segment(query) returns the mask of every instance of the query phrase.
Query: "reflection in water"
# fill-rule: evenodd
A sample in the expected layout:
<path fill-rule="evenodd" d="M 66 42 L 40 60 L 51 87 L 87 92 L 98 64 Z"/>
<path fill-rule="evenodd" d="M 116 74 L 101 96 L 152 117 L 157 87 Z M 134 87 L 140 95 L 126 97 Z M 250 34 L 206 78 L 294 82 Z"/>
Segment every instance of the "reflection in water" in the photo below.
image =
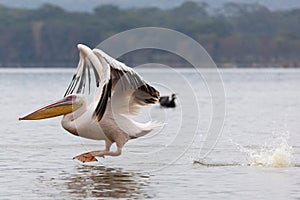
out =
<path fill-rule="evenodd" d="M 149 194 L 149 190 L 147 190 L 148 183 L 150 176 L 136 172 L 124 171 L 120 168 L 107 168 L 103 166 L 89 166 L 85 165 L 83 166 L 78 166 L 75 172 L 71 174 L 63 173 L 61 179 L 55 181 L 63 182 L 63 186 L 68 194 L 65 195 L 67 196 L 80 199 L 85 198 L 101 197 L 124 198 L 151 198 L 151 195 Z M 58 189 L 62 191 L 61 184 L 54 184 L 59 187 L 61 187 Z"/>

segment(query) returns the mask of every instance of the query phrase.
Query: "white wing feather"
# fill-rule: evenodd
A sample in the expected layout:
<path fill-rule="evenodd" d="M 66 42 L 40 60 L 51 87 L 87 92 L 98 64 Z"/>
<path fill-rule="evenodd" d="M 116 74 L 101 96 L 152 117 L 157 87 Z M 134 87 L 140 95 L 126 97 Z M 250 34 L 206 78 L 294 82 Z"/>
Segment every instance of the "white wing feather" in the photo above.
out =
<path fill-rule="evenodd" d="M 151 86 L 136 72 L 131 68 L 127 66 L 123 63 L 111 57 L 99 49 L 93 49 L 94 54 L 100 59 L 104 58 L 106 62 L 110 65 L 111 72 L 111 76 L 113 88 L 113 94 L 112 101 L 113 109 L 120 113 L 127 114 L 137 114 L 140 108 L 145 105 L 152 104 L 157 102 L 159 97 L 159 93 L 156 89 Z"/>

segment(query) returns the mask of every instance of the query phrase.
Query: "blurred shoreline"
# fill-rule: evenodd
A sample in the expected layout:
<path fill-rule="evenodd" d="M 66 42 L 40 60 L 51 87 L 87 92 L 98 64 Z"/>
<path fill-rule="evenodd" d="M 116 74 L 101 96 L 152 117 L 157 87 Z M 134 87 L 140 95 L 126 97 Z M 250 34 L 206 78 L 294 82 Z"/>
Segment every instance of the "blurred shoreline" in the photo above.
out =
<path fill-rule="evenodd" d="M 279 63 L 281 62 L 275 63 L 258 63 L 255 62 L 251 63 L 216 63 L 217 68 L 300 68 L 300 63 L 293 62 L 287 63 Z M 73 68 L 77 66 L 77 63 L 24 63 L 9 63 L 1 64 L 0 62 L 0 68 Z M 189 68 L 194 67 L 190 64 L 188 63 L 184 63 L 178 62 L 180 63 L 164 63 L 164 64 L 173 68 Z M 146 63 L 125 63 L 125 64 L 131 67 L 135 67 Z M 207 67 L 202 67 L 205 68 Z"/>
<path fill-rule="evenodd" d="M 213 12 L 207 4 L 192 2 L 186 2 L 176 7 L 165 10 L 158 8 L 121 8 L 115 5 L 105 5 L 97 7 L 90 13 L 68 11 L 58 6 L 47 4 L 35 9 L 15 9 L 0 5 L 0 42 L 2 49 L 0 49 L 0 67 L 72 67 L 77 66 L 78 54 L 76 44 L 81 43 L 95 48 L 102 41 L 124 31 L 144 27 L 160 27 L 178 31 L 199 43 L 217 64 L 221 68 L 265 68 L 272 67 L 294 68 L 299 67 L 300 35 L 299 21 L 300 17 L 300 8 L 285 10 L 271 10 L 266 6 L 258 4 L 228 3 Z M 191 67 L 189 63 L 178 55 L 159 49 L 144 48 L 133 52 L 128 52 L 117 59 L 132 67 L 147 63 L 159 63 L 174 67 Z M 189 50 L 185 41 L 177 41 L 174 50 Z M 133 40 L 133 44 L 139 40 Z"/>

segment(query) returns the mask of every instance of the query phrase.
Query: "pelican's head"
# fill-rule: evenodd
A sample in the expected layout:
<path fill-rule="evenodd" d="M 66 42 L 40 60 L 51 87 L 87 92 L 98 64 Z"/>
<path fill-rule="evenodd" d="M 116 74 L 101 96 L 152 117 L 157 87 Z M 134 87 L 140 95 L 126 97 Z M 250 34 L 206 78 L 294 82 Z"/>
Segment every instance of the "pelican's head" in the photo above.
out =
<path fill-rule="evenodd" d="M 19 118 L 19 120 L 37 120 L 41 119 L 50 118 L 62 115 L 66 115 L 75 111 L 82 107 L 85 103 L 85 99 L 84 96 L 76 94 L 77 95 L 73 94 L 67 96 L 62 99 L 55 102 L 42 107 L 23 117 Z"/>

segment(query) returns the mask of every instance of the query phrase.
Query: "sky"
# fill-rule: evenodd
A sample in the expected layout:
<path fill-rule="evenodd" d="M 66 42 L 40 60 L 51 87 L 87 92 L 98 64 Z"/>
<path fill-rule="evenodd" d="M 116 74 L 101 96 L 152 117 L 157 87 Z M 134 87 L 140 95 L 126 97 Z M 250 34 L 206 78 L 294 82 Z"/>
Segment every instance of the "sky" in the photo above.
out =
<path fill-rule="evenodd" d="M 166 9 L 178 6 L 182 4 L 185 0 L 0 0 L 0 4 L 2 4 L 10 7 L 27 8 L 36 8 L 46 3 L 50 3 L 62 7 L 67 10 L 72 11 L 82 11 L 86 12 L 86 11 L 90 12 L 96 7 L 100 5 L 109 4 L 113 4 L 123 8 L 138 7 L 136 8 L 145 7 L 158 7 Z M 251 3 L 258 3 L 267 7 L 272 10 L 287 9 L 300 8 L 300 0 L 192 0 L 198 2 L 206 2 L 213 8 L 217 8 L 228 2 Z"/>

